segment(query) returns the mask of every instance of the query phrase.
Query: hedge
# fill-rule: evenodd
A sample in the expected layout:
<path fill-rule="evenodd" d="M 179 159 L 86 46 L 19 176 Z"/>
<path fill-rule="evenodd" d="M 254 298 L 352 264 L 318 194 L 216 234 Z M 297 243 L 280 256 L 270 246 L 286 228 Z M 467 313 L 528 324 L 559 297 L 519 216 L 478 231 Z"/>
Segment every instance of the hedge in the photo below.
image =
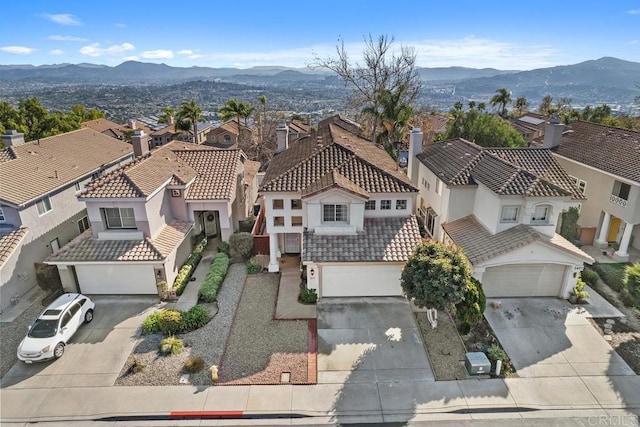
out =
<path fill-rule="evenodd" d="M 185 263 L 181 268 L 173 284 L 173 290 L 175 290 L 178 296 L 182 294 L 191 277 L 202 257 L 202 253 L 206 247 L 207 243 L 207 239 L 205 236 L 196 247 Z"/>
<path fill-rule="evenodd" d="M 216 300 L 218 291 L 226 275 L 229 265 L 229 257 L 223 253 L 218 253 L 213 261 L 204 281 L 199 290 L 199 297 L 202 302 L 212 302 Z"/>
<path fill-rule="evenodd" d="M 169 335 L 177 333 L 186 333 L 203 327 L 207 322 L 209 317 L 207 308 L 200 305 L 196 305 L 186 312 L 172 309 L 157 311 L 147 316 L 142 324 L 143 331 L 147 334 L 159 333 L 160 332 Z"/>

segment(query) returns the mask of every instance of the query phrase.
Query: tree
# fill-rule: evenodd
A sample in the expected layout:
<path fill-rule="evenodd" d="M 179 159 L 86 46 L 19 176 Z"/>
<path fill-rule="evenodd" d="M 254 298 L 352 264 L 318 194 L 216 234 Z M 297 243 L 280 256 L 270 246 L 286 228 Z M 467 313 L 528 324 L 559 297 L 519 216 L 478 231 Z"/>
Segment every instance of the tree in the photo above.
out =
<path fill-rule="evenodd" d="M 401 45 L 399 51 L 393 52 L 393 44 L 395 40 L 393 36 L 381 35 L 376 39 L 370 34 L 364 40 L 365 46 L 362 53 L 363 63 L 352 62 L 348 54 L 343 39 L 336 46 L 336 56 L 323 59 L 316 56 L 311 66 L 326 68 L 334 72 L 349 86 L 353 88 L 353 102 L 355 107 L 361 110 L 367 106 L 371 112 L 379 112 L 380 102 L 385 90 L 394 93 L 399 87 L 404 87 L 403 103 L 412 106 L 418 96 L 421 89 L 421 83 L 416 70 L 416 54 L 413 48 Z M 375 142 L 378 126 L 378 116 L 373 113 L 370 131 L 371 139 Z"/>
<path fill-rule="evenodd" d="M 44 122 L 48 114 L 48 112 L 41 104 L 37 98 L 30 98 L 30 99 L 19 100 L 19 112 L 23 119 L 23 121 L 26 127 L 25 139 L 29 141 L 41 138 L 45 135 L 45 130 L 43 127 Z"/>
<path fill-rule="evenodd" d="M 75 104 L 72 108 L 68 115 L 72 119 L 76 121 L 80 125 L 87 121 L 93 120 L 105 117 L 103 113 L 95 108 L 87 110 L 85 106 L 81 104 Z"/>
<path fill-rule="evenodd" d="M 496 94 L 490 100 L 490 104 L 493 106 L 500 105 L 500 111 L 499 113 L 501 117 L 506 118 L 507 113 L 506 106 L 512 102 L 511 97 L 509 91 L 505 88 L 501 88 L 496 90 Z"/>
<path fill-rule="evenodd" d="M 249 104 L 243 101 L 239 101 L 235 98 L 234 98 L 227 101 L 224 106 L 219 109 L 219 112 L 223 121 L 226 121 L 232 119 L 237 119 L 239 125 L 240 123 L 240 119 L 244 118 L 245 125 L 247 125 L 247 119 L 253 112 L 255 108 Z"/>
<path fill-rule="evenodd" d="M 403 85 L 392 91 L 384 89 L 379 98 L 379 103 L 380 111 L 375 111 L 371 106 L 363 108 L 363 113 L 375 116 L 378 122 L 380 122 L 384 129 L 381 133 L 377 135 L 378 140 L 375 142 L 382 142 L 385 148 L 393 148 L 394 141 L 401 141 L 405 133 L 409 121 L 413 116 L 414 111 L 412 107 L 404 102 L 405 92 L 406 88 Z"/>
<path fill-rule="evenodd" d="M 484 311 L 486 307 L 486 297 L 483 291 L 481 283 L 473 277 L 471 277 L 464 290 L 464 299 L 455 306 L 456 318 L 461 321 L 464 330 L 469 330 L 471 326 L 477 323 L 482 319 Z"/>
<path fill-rule="evenodd" d="M 553 97 L 552 99 L 551 95 L 547 94 L 543 98 L 538 108 L 538 112 L 543 115 L 547 115 L 551 114 L 552 107 L 552 103 Z"/>
<path fill-rule="evenodd" d="M 521 96 L 516 99 L 516 101 L 515 106 L 518 113 L 518 116 L 522 115 L 528 108 L 528 102 L 526 98 Z"/>
<path fill-rule="evenodd" d="M 407 298 L 414 299 L 414 303 L 420 308 L 426 307 L 441 310 L 453 310 L 456 304 L 464 300 L 465 291 L 471 277 L 471 267 L 467 259 L 459 249 L 446 246 L 438 241 L 429 241 L 417 247 L 409 258 L 401 274 L 401 286 Z"/>
<path fill-rule="evenodd" d="M 482 112 L 486 111 L 486 103 L 482 102 L 481 101 L 478 105 L 478 109 L 481 113 Z"/>
<path fill-rule="evenodd" d="M 158 120 L 159 123 L 172 124 L 174 120 L 175 112 L 174 108 L 168 107 L 163 107 L 162 109 L 162 113 L 159 115 Z"/>
<path fill-rule="evenodd" d="M 461 103 L 457 103 L 450 112 L 452 119 L 447 125 L 447 129 L 443 136 L 443 139 L 463 138 L 485 147 L 526 147 L 527 143 L 523 136 L 519 133 L 505 120 L 497 116 L 475 109 L 464 112 Z"/>
<path fill-rule="evenodd" d="M 193 98 L 189 101 L 183 101 L 178 110 L 176 116 L 176 130 L 193 130 L 193 143 L 198 143 L 197 138 L 198 134 L 197 129 L 197 123 L 202 120 L 202 111 Z"/>

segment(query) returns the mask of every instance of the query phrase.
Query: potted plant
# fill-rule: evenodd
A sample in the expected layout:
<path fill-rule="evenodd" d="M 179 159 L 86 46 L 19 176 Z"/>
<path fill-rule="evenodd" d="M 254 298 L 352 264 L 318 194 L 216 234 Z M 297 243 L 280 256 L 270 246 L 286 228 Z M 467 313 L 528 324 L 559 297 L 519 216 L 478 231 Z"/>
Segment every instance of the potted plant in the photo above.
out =
<path fill-rule="evenodd" d="M 573 304 L 584 304 L 589 297 L 590 299 L 590 294 L 584 290 L 586 283 L 579 277 L 573 289 L 569 298 L 569 302 Z"/>

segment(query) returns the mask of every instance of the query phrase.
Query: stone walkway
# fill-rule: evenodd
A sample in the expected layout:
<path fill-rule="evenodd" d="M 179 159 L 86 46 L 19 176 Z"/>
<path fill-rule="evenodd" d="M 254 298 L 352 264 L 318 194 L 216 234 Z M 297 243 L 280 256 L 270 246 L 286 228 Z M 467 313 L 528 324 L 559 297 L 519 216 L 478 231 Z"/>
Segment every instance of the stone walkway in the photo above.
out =
<path fill-rule="evenodd" d="M 280 282 L 276 308 L 275 318 L 280 320 L 289 319 L 316 319 L 316 305 L 301 304 L 298 300 L 301 281 L 301 273 L 299 265 L 300 260 L 299 256 L 283 255 L 280 260 Z"/>
<path fill-rule="evenodd" d="M 187 311 L 198 303 L 198 293 L 208 271 L 214 258 L 217 253 L 217 247 L 220 241 L 218 238 L 210 238 L 205 249 L 202 254 L 202 258 L 191 278 L 193 281 L 189 282 L 181 295 L 173 308 L 183 311 Z"/>

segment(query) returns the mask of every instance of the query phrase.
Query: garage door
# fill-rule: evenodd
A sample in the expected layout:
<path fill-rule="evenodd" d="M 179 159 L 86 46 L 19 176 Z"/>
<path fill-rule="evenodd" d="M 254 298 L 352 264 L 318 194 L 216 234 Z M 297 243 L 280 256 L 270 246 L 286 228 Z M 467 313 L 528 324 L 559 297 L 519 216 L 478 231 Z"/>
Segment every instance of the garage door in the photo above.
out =
<path fill-rule="evenodd" d="M 76 265 L 76 272 L 81 291 L 82 293 L 91 294 L 157 294 L 153 267 L 150 265 L 98 265 L 84 266 Z"/>
<path fill-rule="evenodd" d="M 526 265 L 514 265 L 491 267 L 487 268 L 482 277 L 482 283 L 484 291 L 487 297 L 515 297 L 538 296 L 548 296 L 557 297 L 561 295 L 561 291 L 565 278 L 566 266 L 555 264 L 540 264 Z"/>
<path fill-rule="evenodd" d="M 403 265 L 383 265 L 331 266 L 323 265 L 321 271 L 321 286 L 320 297 L 327 297 L 375 296 L 398 296 L 402 295 L 402 289 L 400 283 L 400 278 Z"/>

